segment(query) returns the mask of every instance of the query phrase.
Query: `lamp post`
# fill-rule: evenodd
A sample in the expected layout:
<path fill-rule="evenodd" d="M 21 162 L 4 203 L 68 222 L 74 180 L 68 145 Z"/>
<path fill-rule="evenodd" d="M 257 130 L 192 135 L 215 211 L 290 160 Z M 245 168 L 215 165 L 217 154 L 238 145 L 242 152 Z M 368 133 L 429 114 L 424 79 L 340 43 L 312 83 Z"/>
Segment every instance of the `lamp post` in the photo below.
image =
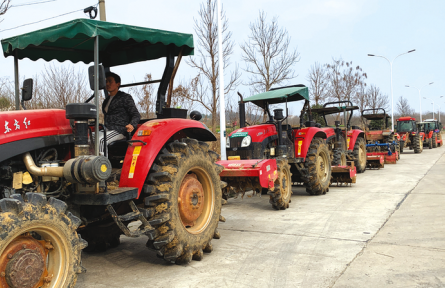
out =
<path fill-rule="evenodd" d="M 434 101 L 430 98 L 424 97 L 422 98 L 430 100 L 433 102 L 430 104 L 433 104 L 432 117 L 433 120 L 434 118 Z"/>
<path fill-rule="evenodd" d="M 391 117 L 392 131 L 394 131 L 394 108 L 393 93 L 392 74 L 392 65 L 395 59 L 402 55 L 410 53 L 415 51 L 415 49 L 414 49 L 407 52 L 402 53 L 397 56 L 391 61 L 385 57 L 383 56 L 371 54 L 368 54 L 368 56 L 373 57 L 380 57 L 386 59 L 390 65 L 390 70 L 391 88 Z"/>
<path fill-rule="evenodd" d="M 439 121 L 440 123 L 441 109 L 441 105 L 438 104 L 439 108 Z M 438 98 L 442 98 L 445 96 L 441 96 Z"/>
<path fill-rule="evenodd" d="M 420 107 L 419 105 L 420 112 L 420 122 L 422 122 L 422 117 L 421 102 L 421 89 L 429 85 L 431 85 L 435 82 L 430 82 L 429 84 L 422 86 L 419 90 L 419 88 L 413 86 L 405 85 L 405 87 L 412 88 L 414 88 L 418 90 L 419 92 Z"/>

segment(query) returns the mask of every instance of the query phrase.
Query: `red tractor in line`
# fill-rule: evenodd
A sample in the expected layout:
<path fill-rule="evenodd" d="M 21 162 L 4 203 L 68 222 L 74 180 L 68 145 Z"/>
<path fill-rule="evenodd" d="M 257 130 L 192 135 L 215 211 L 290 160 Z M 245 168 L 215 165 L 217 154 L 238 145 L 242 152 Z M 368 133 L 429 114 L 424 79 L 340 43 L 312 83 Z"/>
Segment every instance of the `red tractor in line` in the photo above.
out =
<path fill-rule="evenodd" d="M 400 152 L 403 153 L 405 147 L 411 149 L 409 150 L 414 150 L 414 153 L 421 153 L 423 150 L 423 144 L 425 137 L 425 133 L 419 130 L 417 126 L 415 118 L 408 116 L 398 118 L 397 121 L 396 131 L 397 131 L 396 135 L 400 140 Z"/>
<path fill-rule="evenodd" d="M 353 106 L 352 102 L 348 101 L 339 101 L 335 102 L 324 103 L 323 108 L 312 109 L 312 112 L 322 116 L 327 126 L 321 128 L 327 135 L 326 144 L 327 142 L 330 152 L 333 166 L 341 166 L 341 168 L 334 168 L 334 172 L 349 169 L 351 178 L 346 175 L 339 174 L 334 176 L 332 182 L 338 182 L 355 183 L 355 169 L 357 173 L 363 173 L 366 168 L 366 150 L 365 133 L 357 126 L 351 125 L 351 120 L 353 115 L 353 111 L 360 108 L 357 106 Z M 328 125 L 327 115 L 337 115 L 337 119 L 341 119 L 335 121 L 335 128 Z M 344 122 L 343 127 L 341 127 L 341 122 Z M 345 166 L 350 166 L 350 168 L 346 168 Z"/>
<path fill-rule="evenodd" d="M 428 146 L 430 149 L 440 147 L 444 144 L 443 143 L 441 132 L 441 123 L 434 119 L 428 119 L 423 122 L 419 123 L 418 122 L 419 130 L 425 133 L 425 136 L 424 145 Z"/>
<path fill-rule="evenodd" d="M 229 134 L 227 138 L 226 150 L 229 160 L 216 162 L 225 167 L 220 175 L 222 180 L 229 183 L 223 192 L 226 199 L 232 190 L 239 194 L 252 189 L 258 192 L 264 191 L 270 195 L 270 202 L 275 209 L 288 209 L 291 198 L 293 182 L 304 183 L 307 193 L 314 195 L 320 195 L 328 192 L 331 179 L 331 162 L 329 149 L 326 143 L 327 136 L 318 123 L 313 122 L 309 101 L 308 88 L 303 85 L 296 85 L 275 89 L 243 99 L 239 93 L 241 100 L 239 104 L 240 128 Z M 287 103 L 303 100 L 304 104 L 300 116 L 300 127 L 294 128 L 285 122 L 289 114 L 283 115 L 283 109 L 275 109 L 272 115 L 269 105 L 286 104 L 285 111 L 288 112 Z M 248 102 L 263 108 L 268 117 L 267 122 L 257 125 L 250 125 L 246 123 L 245 106 Z"/>
<path fill-rule="evenodd" d="M 365 127 L 367 146 L 367 168 L 383 168 L 385 164 L 396 164 L 400 157 L 400 144 L 396 135 L 389 127 L 388 120 L 389 122 L 390 117 L 383 108 L 372 108 L 368 109 L 364 109 L 361 115 L 363 123 Z"/>
<path fill-rule="evenodd" d="M 195 120 L 177 118 L 186 118 L 186 112 L 170 108 L 167 87 L 171 87 L 181 56 L 194 55 L 193 35 L 86 19 L 77 19 L 41 30 L 1 40 L 4 56 L 15 58 L 16 111 L 1 112 L 0 159 L 0 287 L 74 287 L 79 273 L 86 271 L 81 265 L 81 250 L 87 247 L 91 250 L 101 250 L 119 245 L 120 234 L 132 237 L 147 237 L 147 246 L 157 251 L 157 255 L 167 261 L 180 264 L 202 259 L 203 255 L 212 251 L 212 240 L 221 237 L 216 228 L 221 218 L 222 186 L 219 174 L 223 167 L 215 163 L 219 156 L 210 150 L 206 141 L 216 141 L 216 137 L 205 125 Z M 99 122 L 99 90 L 105 87 L 105 72 L 116 66 L 165 57 L 166 65 L 161 79 L 147 82 L 128 84 L 120 87 L 159 83 L 156 107 L 157 119 L 143 119 L 127 139 L 111 143 L 105 156 L 100 156 L 98 142 L 91 136 L 93 132 L 105 129 Z M 32 98 L 32 79 L 25 80 L 22 97 L 23 110 L 20 110 L 18 60 L 23 58 L 79 62 L 94 63 L 90 70 L 90 83 L 94 91 L 95 105 L 88 103 L 76 103 L 67 105 L 66 109 L 25 110 L 25 102 Z M 140 220 L 140 226 L 131 230 L 128 224 Z"/>

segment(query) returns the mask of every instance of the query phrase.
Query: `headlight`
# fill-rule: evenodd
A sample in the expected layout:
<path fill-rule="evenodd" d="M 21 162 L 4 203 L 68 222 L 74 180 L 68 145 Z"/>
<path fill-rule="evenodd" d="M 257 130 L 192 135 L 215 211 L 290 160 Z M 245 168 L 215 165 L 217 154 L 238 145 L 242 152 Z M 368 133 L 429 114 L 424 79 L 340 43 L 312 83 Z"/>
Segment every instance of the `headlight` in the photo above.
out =
<path fill-rule="evenodd" d="M 251 137 L 249 136 L 245 136 L 247 137 L 244 137 L 241 143 L 241 147 L 248 147 L 251 143 Z"/>
<path fill-rule="evenodd" d="M 230 148 L 230 139 L 231 138 L 227 137 L 226 142 L 226 148 Z"/>

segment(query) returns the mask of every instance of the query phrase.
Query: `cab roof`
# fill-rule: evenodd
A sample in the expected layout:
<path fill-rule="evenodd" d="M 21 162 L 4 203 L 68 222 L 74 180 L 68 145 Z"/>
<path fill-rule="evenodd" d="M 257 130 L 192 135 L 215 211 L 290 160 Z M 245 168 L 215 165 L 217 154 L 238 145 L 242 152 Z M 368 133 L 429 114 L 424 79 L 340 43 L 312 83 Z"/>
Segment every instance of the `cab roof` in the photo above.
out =
<path fill-rule="evenodd" d="M 70 59 L 73 63 L 82 62 L 87 64 L 94 61 L 94 38 L 99 35 L 99 62 L 106 67 L 110 67 L 137 62 L 156 59 L 167 56 L 171 49 L 176 57 L 182 48 L 182 56 L 193 55 L 194 51 L 193 35 L 115 23 L 86 19 L 78 19 L 31 32 L 1 40 L 3 52 L 5 57 L 17 55 L 18 59 L 28 58 L 34 61 L 41 59 L 48 61 L 55 60 L 62 62 Z"/>
<path fill-rule="evenodd" d="M 417 120 L 413 117 L 408 116 L 404 117 L 400 117 L 399 119 L 396 120 L 399 121 L 410 121 L 410 120 L 414 121 Z"/>
<path fill-rule="evenodd" d="M 297 101 L 302 100 L 309 100 L 309 95 L 308 88 L 303 85 L 297 85 L 293 86 L 272 89 L 269 91 L 245 98 L 243 101 L 246 102 L 251 102 L 260 107 L 265 108 L 269 104 L 276 104 L 280 103 Z"/>

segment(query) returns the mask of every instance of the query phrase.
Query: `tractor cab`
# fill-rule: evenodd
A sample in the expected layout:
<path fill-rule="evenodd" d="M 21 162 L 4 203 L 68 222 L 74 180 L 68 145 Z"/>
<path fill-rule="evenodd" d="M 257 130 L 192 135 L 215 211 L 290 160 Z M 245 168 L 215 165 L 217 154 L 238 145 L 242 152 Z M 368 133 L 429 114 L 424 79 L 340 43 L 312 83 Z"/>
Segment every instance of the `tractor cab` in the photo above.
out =
<path fill-rule="evenodd" d="M 308 111 L 309 107 L 309 100 L 308 89 L 303 85 L 290 86 L 272 89 L 270 91 L 256 95 L 243 99 L 240 94 L 241 100 L 239 103 L 240 119 L 240 129 L 235 130 L 227 137 L 226 150 L 228 156 L 238 156 L 242 159 L 261 159 L 286 155 L 286 157 L 292 158 L 296 157 L 293 142 L 293 138 L 296 130 L 306 127 L 314 127 L 317 125 L 311 120 L 304 122 L 305 115 Z M 266 122 L 258 125 L 247 126 L 245 114 L 245 104 L 250 102 L 262 108 L 263 108 L 268 119 Z M 288 116 L 288 102 L 304 100 L 305 102 L 300 118 L 300 128 L 293 128 L 287 122 Z M 275 109 L 271 112 L 270 107 L 276 104 L 285 104 L 285 109 Z"/>
<path fill-rule="evenodd" d="M 326 143 L 327 143 L 334 161 L 333 165 L 344 165 L 345 160 L 353 161 L 359 173 L 365 172 L 366 166 L 366 145 L 364 132 L 357 126 L 351 125 L 351 120 L 353 115 L 353 111 L 359 109 L 359 107 L 353 105 L 351 101 L 339 101 L 326 103 L 321 108 L 312 109 L 312 112 L 318 114 L 325 120 L 326 126 L 321 128 L 327 135 Z M 327 115 L 337 115 L 335 122 L 335 126 L 328 126 L 328 122 Z M 337 156 L 343 154 L 345 156 Z"/>
<path fill-rule="evenodd" d="M 91 97 L 83 103 L 71 103 L 66 106 L 66 120 L 63 129 L 67 126 L 72 128 L 76 147 L 76 156 L 92 154 L 99 155 L 99 143 L 95 143 L 93 135 L 95 131 L 102 131 L 106 134 L 106 128 L 99 121 L 101 106 L 99 99 L 100 89 L 107 96 L 105 88 L 105 74 L 117 66 L 163 58 L 167 59 L 161 79 L 131 83 L 121 83 L 120 88 L 159 83 L 156 104 L 156 118 L 165 120 L 173 118 L 187 119 L 187 110 L 171 108 L 171 101 L 173 82 L 182 57 L 194 54 L 193 35 L 187 34 L 86 19 L 77 19 L 38 31 L 2 40 L 2 45 L 5 57 L 12 56 L 17 60 L 14 68 L 18 71 L 18 60 L 28 58 L 35 61 L 41 58 L 47 61 L 55 60 L 62 62 L 69 60 L 74 63 L 82 62 L 86 64 L 93 63 L 88 70 L 88 76 L 90 87 L 93 92 Z M 138 143 L 146 143 L 148 124 L 144 125 L 149 119 L 142 119 L 132 133 L 127 135 L 127 139 L 117 141 L 105 146 L 105 154 L 111 161 L 114 167 L 121 168 L 127 153 L 127 148 Z M 25 102 L 32 99 L 32 79 L 27 79 L 23 84 L 21 106 L 26 109 Z M 195 125 L 206 130 L 204 137 L 212 141 L 216 138 L 200 122 Z M 16 93 L 16 110 L 20 110 L 18 93 Z M 195 131 L 191 129 L 186 132 L 187 136 L 194 136 Z M 55 124 L 47 122 L 48 127 Z M 194 119 L 199 120 L 199 114 Z"/>
<path fill-rule="evenodd" d="M 371 109 L 373 108 L 369 109 L 366 109 L 362 110 L 362 112 L 361 116 L 366 130 L 372 131 L 383 130 L 389 130 L 389 119 L 391 118 L 386 112 L 383 108 L 379 108 Z"/>
<path fill-rule="evenodd" d="M 401 117 L 395 121 L 397 121 L 397 124 L 396 129 L 398 133 L 407 132 L 417 132 L 417 128 L 416 119 L 412 117 Z"/>
<path fill-rule="evenodd" d="M 414 153 L 421 153 L 423 150 L 423 143 L 425 139 L 425 133 L 422 131 L 420 131 L 415 118 L 410 116 L 401 117 L 395 121 L 397 121 L 396 132 L 397 130 L 397 136 L 400 140 L 400 152 L 403 153 L 405 147 L 411 149 L 409 150 L 414 150 Z"/>

